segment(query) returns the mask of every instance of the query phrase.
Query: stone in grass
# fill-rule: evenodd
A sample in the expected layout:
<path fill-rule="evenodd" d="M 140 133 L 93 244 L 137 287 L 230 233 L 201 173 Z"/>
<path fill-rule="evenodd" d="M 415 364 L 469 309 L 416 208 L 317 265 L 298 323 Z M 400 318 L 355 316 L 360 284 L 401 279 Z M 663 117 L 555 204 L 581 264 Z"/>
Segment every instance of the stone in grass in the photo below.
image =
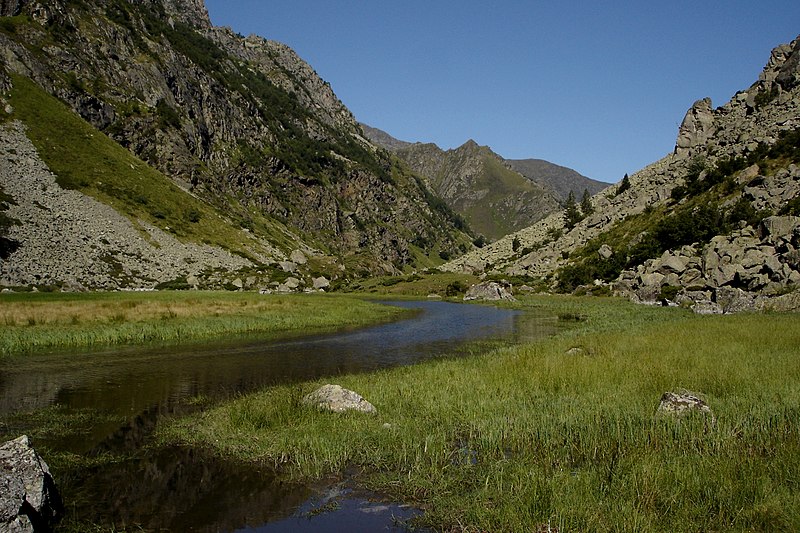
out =
<path fill-rule="evenodd" d="M 712 411 L 708 405 L 701 399 L 694 395 L 687 392 L 678 393 L 670 392 L 666 392 L 662 395 L 658 410 L 659 413 L 673 414 L 680 416 L 694 412 L 698 412 L 704 415 L 709 415 L 713 421 L 715 419 Z"/>
<path fill-rule="evenodd" d="M 16 439 L 0 444 L 0 531 L 26 532 L 49 531 L 63 514 L 63 504 L 47 465 L 31 446 L 29 437 L 24 435 Z"/>
<path fill-rule="evenodd" d="M 327 384 L 304 397 L 303 402 L 309 405 L 314 405 L 320 409 L 339 413 L 351 410 L 373 414 L 377 414 L 377 409 L 369 402 L 356 392 L 343 388 L 338 385 Z"/>

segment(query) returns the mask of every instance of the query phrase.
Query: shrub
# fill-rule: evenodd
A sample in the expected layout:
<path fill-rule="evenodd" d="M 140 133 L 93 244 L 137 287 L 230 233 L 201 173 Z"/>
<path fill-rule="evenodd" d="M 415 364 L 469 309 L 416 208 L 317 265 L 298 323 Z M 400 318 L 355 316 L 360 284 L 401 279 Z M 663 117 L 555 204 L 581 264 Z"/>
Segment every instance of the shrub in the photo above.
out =
<path fill-rule="evenodd" d="M 192 287 L 189 285 L 185 276 L 181 276 L 172 280 L 164 282 L 157 284 L 155 288 L 158 290 L 187 290 Z"/>
<path fill-rule="evenodd" d="M 456 280 L 447 285 L 445 292 L 446 297 L 455 297 L 465 293 L 468 288 L 466 284 L 459 280 Z"/>

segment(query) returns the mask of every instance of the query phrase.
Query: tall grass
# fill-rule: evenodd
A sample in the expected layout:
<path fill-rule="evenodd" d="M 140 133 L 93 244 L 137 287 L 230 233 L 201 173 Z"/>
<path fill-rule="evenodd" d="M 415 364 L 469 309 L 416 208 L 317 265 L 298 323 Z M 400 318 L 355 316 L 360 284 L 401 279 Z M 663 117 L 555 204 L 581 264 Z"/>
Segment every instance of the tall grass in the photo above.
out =
<path fill-rule="evenodd" d="M 390 320 L 400 315 L 403 310 L 339 295 L 296 295 L 286 296 L 217 292 L 160 292 L 162 293 L 0 294 L 0 355 L 16 354 L 51 348 L 147 343 L 155 341 L 184 341 L 228 335 L 257 333 L 272 336 L 305 334 L 359 326 Z"/>
<path fill-rule="evenodd" d="M 460 360 L 444 360 L 337 380 L 344 386 L 358 391 L 379 408 L 379 416 L 348 415 L 335 416 L 304 407 L 299 399 L 320 384 L 273 388 L 161 429 L 163 438 L 216 448 L 222 453 L 271 463 L 291 477 L 318 478 L 355 466 L 363 471 L 364 484 L 425 508 L 424 522 L 442 530 L 535 531 L 548 525 L 563 531 L 800 531 L 800 317 L 793 315 L 752 315 L 701 318 L 671 309 L 635 307 L 615 301 L 536 298 L 520 305 L 585 316 L 577 327 L 554 338 L 530 344 L 498 348 Z M 701 395 L 714 410 L 714 419 L 697 414 L 678 419 L 655 412 L 662 392 L 682 389 Z M 568 349 L 578 346 L 582 355 L 567 355 Z"/>

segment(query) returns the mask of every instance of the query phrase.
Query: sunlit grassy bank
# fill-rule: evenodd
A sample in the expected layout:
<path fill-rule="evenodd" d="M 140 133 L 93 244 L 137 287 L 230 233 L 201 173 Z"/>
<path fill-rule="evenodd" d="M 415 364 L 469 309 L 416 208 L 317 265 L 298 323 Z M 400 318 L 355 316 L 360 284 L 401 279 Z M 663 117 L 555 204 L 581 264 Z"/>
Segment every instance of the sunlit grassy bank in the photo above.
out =
<path fill-rule="evenodd" d="M 547 307 L 564 317 L 582 316 L 575 328 L 551 339 L 527 345 L 497 348 L 459 360 L 445 360 L 335 380 L 345 387 L 356 390 L 377 406 L 379 415 L 332 415 L 301 406 L 300 399 L 321 383 L 274 388 L 245 397 L 195 417 L 174 422 L 160 430 L 162 439 L 217 449 L 222 454 L 271 463 L 292 477 L 315 478 L 341 473 L 347 466 L 362 469 L 361 483 L 427 509 L 423 520 L 437 529 L 479 531 L 546 531 L 547 524 L 561 531 L 800 531 L 800 315 L 753 315 L 698 317 L 676 309 L 638 307 L 611 299 L 533 298 L 524 300 L 521 307 Z M 703 397 L 714 411 L 715 421 L 698 414 L 681 419 L 655 414 L 662 392 L 684 389 Z M 577 355 L 565 353 L 576 346 L 582 349 Z"/>
<path fill-rule="evenodd" d="M 384 306 L 341 295 L 297 295 L 285 296 L 219 292 L 153 292 L 149 293 L 32 293 L 0 295 L 0 355 L 29 352 L 36 349 L 141 343 L 156 341 L 186 341 L 226 335 L 256 333 L 272 336 L 315 333 L 365 325 L 389 320 L 403 313 L 401 309 Z"/>

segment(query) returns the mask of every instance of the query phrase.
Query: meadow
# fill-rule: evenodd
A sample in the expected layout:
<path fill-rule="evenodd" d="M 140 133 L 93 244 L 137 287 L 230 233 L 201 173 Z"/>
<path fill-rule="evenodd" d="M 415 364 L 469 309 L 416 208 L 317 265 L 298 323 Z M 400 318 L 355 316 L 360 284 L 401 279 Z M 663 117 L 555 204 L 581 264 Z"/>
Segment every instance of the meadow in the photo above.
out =
<path fill-rule="evenodd" d="M 319 333 L 389 321 L 402 315 L 403 310 L 380 305 L 349 296 L 318 294 L 283 296 L 241 292 L 165 292 L 61 293 L 16 293 L 0 294 L 0 355 L 22 354 L 45 349 L 73 348 L 156 342 L 182 342 L 242 334 L 260 334 L 266 339 L 288 336 Z"/>
<path fill-rule="evenodd" d="M 324 413 L 302 405 L 302 397 L 324 382 L 275 387 L 240 398 L 191 417 L 169 421 L 159 428 L 159 441 L 204 447 L 221 455 L 271 465 L 289 479 L 310 480 L 355 476 L 356 482 L 396 500 L 416 505 L 426 510 L 416 524 L 449 531 L 798 531 L 800 522 L 800 315 L 746 314 L 731 316 L 697 316 L 681 309 L 638 306 L 611 298 L 527 297 L 512 306 L 551 313 L 575 325 L 554 337 L 521 345 L 475 345 L 470 356 L 339 378 L 334 381 L 361 394 L 378 408 L 378 415 Z M 657 413 L 660 398 L 665 391 L 688 391 L 706 400 L 714 416 L 698 413 L 680 417 Z"/>

